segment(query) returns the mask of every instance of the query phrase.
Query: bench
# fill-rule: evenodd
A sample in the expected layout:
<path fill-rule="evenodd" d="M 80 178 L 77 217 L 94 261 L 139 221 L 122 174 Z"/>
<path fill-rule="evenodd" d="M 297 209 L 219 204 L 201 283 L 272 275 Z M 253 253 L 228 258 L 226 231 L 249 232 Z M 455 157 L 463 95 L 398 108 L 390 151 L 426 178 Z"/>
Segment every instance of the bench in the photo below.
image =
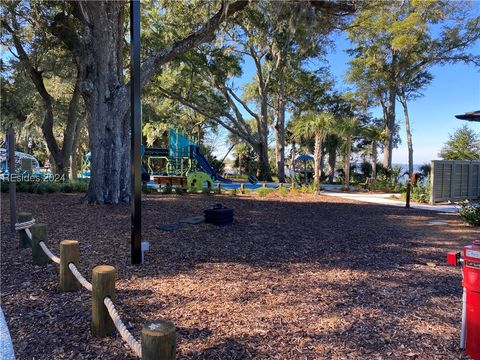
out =
<path fill-rule="evenodd" d="M 360 184 L 361 185 L 363 189 L 368 189 L 368 186 L 372 184 L 375 180 L 374 178 L 366 178 L 364 183 Z"/>
<path fill-rule="evenodd" d="M 168 186 L 173 187 L 173 186 L 188 187 L 188 182 L 187 177 L 179 176 L 157 176 L 153 175 L 153 181 L 157 184 L 161 186 L 164 185 Z"/>

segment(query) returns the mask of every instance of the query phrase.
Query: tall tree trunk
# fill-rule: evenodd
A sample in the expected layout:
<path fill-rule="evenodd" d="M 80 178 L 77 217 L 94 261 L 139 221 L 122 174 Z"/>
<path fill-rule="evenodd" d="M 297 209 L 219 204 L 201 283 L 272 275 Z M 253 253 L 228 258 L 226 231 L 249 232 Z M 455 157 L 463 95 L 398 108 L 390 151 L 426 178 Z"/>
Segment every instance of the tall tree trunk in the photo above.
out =
<path fill-rule="evenodd" d="M 373 140 L 371 144 L 371 158 L 372 174 L 372 178 L 375 179 L 376 179 L 377 175 L 377 149 L 378 145 L 376 140 Z"/>
<path fill-rule="evenodd" d="M 50 30 L 59 38 L 72 53 L 80 70 L 80 90 L 86 106 L 89 135 L 89 145 L 92 153 L 91 164 L 91 176 L 88 192 L 85 200 L 91 203 L 109 203 L 116 204 L 122 201 L 129 202 L 131 197 L 130 178 L 130 144 L 129 125 L 130 85 L 124 83 L 123 71 L 124 27 L 125 1 L 79 1 L 69 2 L 72 12 L 61 11 L 57 14 Z M 141 77 L 142 86 L 149 82 L 161 69 L 164 64 L 200 44 L 213 38 L 216 29 L 228 18 L 248 5 L 248 0 L 247 1 L 223 2 L 221 8 L 206 22 L 189 35 L 162 50 L 150 55 L 142 62 Z"/>
<path fill-rule="evenodd" d="M 345 191 L 350 189 L 350 160 L 352 141 L 352 137 L 353 136 L 349 135 L 346 140 L 347 140 L 346 146 L 347 146 L 344 160 L 345 166 L 344 173 L 345 171 L 344 187 Z"/>
<path fill-rule="evenodd" d="M 336 163 L 336 153 L 337 151 L 336 146 L 330 146 L 328 153 L 328 160 L 329 168 L 328 181 L 331 183 L 333 183 L 334 179 Z"/>
<path fill-rule="evenodd" d="M 271 173 L 270 168 L 268 150 L 268 137 L 269 129 L 268 125 L 269 121 L 268 112 L 268 91 L 266 87 L 261 87 L 260 91 L 261 95 L 261 110 L 259 131 L 258 136 L 259 136 L 258 151 L 259 169 L 258 176 L 260 180 L 267 181 L 272 181 Z"/>
<path fill-rule="evenodd" d="M 242 175 L 242 156 L 241 152 L 238 156 L 238 163 L 239 175 Z"/>
<path fill-rule="evenodd" d="M 320 193 L 321 185 L 321 160 L 323 156 L 323 143 L 322 138 L 318 133 L 315 137 L 314 160 L 314 179 L 315 193 L 318 194 Z"/>
<path fill-rule="evenodd" d="M 70 179 L 77 179 L 78 175 L 78 161 L 77 163 L 78 157 L 79 157 L 77 152 L 81 136 L 81 132 L 83 127 L 83 120 L 79 119 L 77 122 L 75 130 L 74 140 L 73 140 L 70 158 L 70 169 L 69 173 L 70 175 Z"/>
<path fill-rule="evenodd" d="M 295 141 L 292 141 L 291 156 L 291 161 L 290 176 L 292 184 L 294 181 L 295 183 L 295 167 L 296 149 L 296 145 Z"/>
<path fill-rule="evenodd" d="M 257 175 L 260 180 L 265 181 L 272 181 L 269 162 L 268 153 L 268 144 L 265 138 L 263 142 L 257 144 L 257 151 L 258 167 L 258 171 Z"/>
<path fill-rule="evenodd" d="M 84 6 L 91 24 L 102 24 L 102 26 L 93 26 L 85 28 L 89 46 L 84 48 L 85 52 L 77 60 L 80 68 L 81 88 L 86 107 L 89 136 L 89 144 L 91 151 L 91 176 L 86 200 L 90 203 L 105 203 L 116 204 L 123 201 L 129 202 L 131 193 L 130 186 L 130 147 L 129 124 L 129 112 L 119 114 L 115 101 L 118 90 L 124 86 L 122 51 L 123 42 L 124 6 L 123 2 L 91 2 Z"/>
<path fill-rule="evenodd" d="M 392 162 L 393 142 L 395 134 L 395 110 L 396 92 L 395 88 L 391 88 L 389 92 L 389 97 L 386 109 L 385 119 L 386 123 L 385 122 L 386 138 L 384 144 L 384 155 L 383 164 L 385 167 L 392 168 Z"/>
<path fill-rule="evenodd" d="M 413 159 L 413 143 L 411 130 L 409 117 L 408 106 L 407 100 L 405 94 L 402 93 L 400 97 L 400 101 L 402 105 L 404 111 L 405 121 L 406 136 L 407 140 L 408 154 L 408 168 L 409 176 L 413 175 L 414 168 Z"/>
<path fill-rule="evenodd" d="M 397 70 L 398 54 L 392 49 L 390 68 L 389 80 L 388 96 L 386 108 L 386 112 L 384 111 L 386 135 L 386 139 L 384 145 L 384 157 L 383 164 L 385 167 L 392 168 L 392 159 L 393 145 L 395 133 L 396 118 L 395 117 L 395 109 L 397 93 L 397 83 L 396 85 Z"/>
<path fill-rule="evenodd" d="M 284 70 L 283 66 L 278 69 L 279 75 L 279 83 L 278 104 L 278 108 L 277 121 L 275 125 L 276 143 L 276 160 L 278 181 L 281 183 L 285 182 L 285 116 L 286 109 L 285 98 L 286 97 L 285 90 L 285 77 Z"/>
<path fill-rule="evenodd" d="M 322 149 L 321 153 L 322 153 L 320 161 L 320 180 L 321 180 L 325 179 L 326 175 L 325 174 L 325 152 L 323 148 Z"/>

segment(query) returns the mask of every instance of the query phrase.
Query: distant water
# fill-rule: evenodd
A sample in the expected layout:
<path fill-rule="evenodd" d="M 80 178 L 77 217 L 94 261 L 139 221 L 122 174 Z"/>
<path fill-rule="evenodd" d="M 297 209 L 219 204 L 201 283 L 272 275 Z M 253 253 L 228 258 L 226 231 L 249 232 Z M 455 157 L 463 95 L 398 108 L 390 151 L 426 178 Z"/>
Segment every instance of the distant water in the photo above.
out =
<path fill-rule="evenodd" d="M 402 169 L 401 174 L 402 174 L 408 171 L 408 164 L 392 164 L 392 167 L 395 167 L 400 166 Z M 423 165 L 421 164 L 414 164 L 413 166 L 414 172 L 420 172 L 420 167 Z"/>

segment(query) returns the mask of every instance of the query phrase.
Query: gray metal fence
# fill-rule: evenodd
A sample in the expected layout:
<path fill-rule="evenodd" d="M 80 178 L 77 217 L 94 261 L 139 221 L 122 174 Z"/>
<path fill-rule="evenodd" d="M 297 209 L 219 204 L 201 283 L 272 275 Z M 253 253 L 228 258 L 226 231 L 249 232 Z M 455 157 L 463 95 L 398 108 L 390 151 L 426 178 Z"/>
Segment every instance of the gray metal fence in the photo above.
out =
<path fill-rule="evenodd" d="M 476 199 L 480 197 L 480 161 L 438 160 L 431 161 L 431 190 L 430 201 L 432 204 L 437 202 L 466 200 Z"/>

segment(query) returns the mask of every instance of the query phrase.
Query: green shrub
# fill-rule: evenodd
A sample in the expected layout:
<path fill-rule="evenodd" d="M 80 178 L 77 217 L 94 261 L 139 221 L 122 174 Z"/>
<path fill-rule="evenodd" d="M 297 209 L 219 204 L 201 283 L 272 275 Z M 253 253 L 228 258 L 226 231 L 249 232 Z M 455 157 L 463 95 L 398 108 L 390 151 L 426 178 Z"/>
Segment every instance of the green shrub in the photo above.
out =
<path fill-rule="evenodd" d="M 411 189 L 410 197 L 411 201 L 419 203 L 429 203 L 430 197 L 430 185 L 428 182 L 425 186 L 421 185 L 413 186 Z M 402 194 L 402 199 L 406 200 L 406 189 Z"/>
<path fill-rule="evenodd" d="M 19 192 L 35 193 L 40 194 L 46 193 L 61 192 L 69 193 L 78 192 L 86 192 L 88 188 L 88 181 L 82 180 L 72 180 L 68 181 L 61 182 L 43 181 L 37 181 L 27 182 L 23 181 L 17 182 L 16 187 L 16 191 Z M 9 185 L 8 181 L 1 181 L 1 192 L 8 192 Z"/>
<path fill-rule="evenodd" d="M 173 187 L 168 184 L 162 189 L 162 193 L 165 194 L 172 194 L 173 192 Z"/>
<path fill-rule="evenodd" d="M 181 187 L 175 187 L 174 190 L 176 195 L 184 195 L 186 193 L 186 189 L 185 189 Z"/>
<path fill-rule="evenodd" d="M 266 196 L 274 190 L 269 188 L 263 188 L 263 187 L 256 190 L 256 194 L 260 197 L 264 197 Z"/>
<path fill-rule="evenodd" d="M 307 194 L 311 194 L 315 193 L 316 188 L 317 187 L 313 184 L 309 185 L 302 185 L 299 192 Z"/>
<path fill-rule="evenodd" d="M 289 196 L 288 195 L 290 191 L 289 188 L 285 187 L 279 187 L 278 191 L 280 196 L 283 197 Z"/>
<path fill-rule="evenodd" d="M 464 222 L 470 225 L 475 226 L 480 226 L 480 203 L 472 203 L 467 200 L 467 201 L 458 204 L 458 211 L 460 216 Z"/>
<path fill-rule="evenodd" d="M 382 179 L 377 179 L 372 183 L 368 185 L 368 190 L 374 191 L 389 192 L 400 192 L 405 191 L 406 187 L 406 185 L 398 183 L 393 182 L 389 179 L 380 178 Z"/>

